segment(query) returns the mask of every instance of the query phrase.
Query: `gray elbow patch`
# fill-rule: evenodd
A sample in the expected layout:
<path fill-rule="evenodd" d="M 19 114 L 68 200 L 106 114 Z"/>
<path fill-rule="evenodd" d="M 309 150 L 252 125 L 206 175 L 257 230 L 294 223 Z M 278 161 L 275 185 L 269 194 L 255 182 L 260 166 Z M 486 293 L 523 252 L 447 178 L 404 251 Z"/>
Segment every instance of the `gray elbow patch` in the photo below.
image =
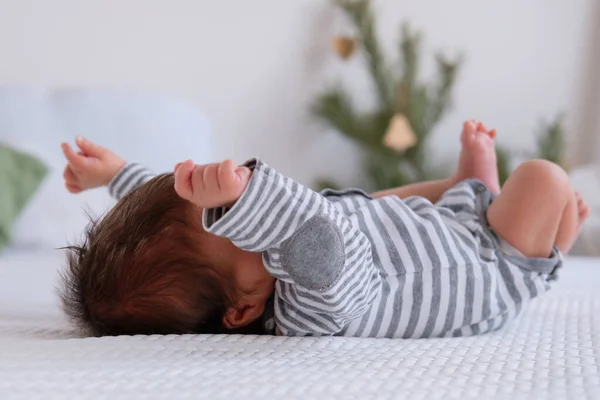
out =
<path fill-rule="evenodd" d="M 329 219 L 318 215 L 308 221 L 291 237 L 283 243 L 281 248 L 282 266 L 297 284 L 311 290 L 324 290 L 335 284 L 342 272 L 345 262 L 343 239 L 338 227 Z"/>

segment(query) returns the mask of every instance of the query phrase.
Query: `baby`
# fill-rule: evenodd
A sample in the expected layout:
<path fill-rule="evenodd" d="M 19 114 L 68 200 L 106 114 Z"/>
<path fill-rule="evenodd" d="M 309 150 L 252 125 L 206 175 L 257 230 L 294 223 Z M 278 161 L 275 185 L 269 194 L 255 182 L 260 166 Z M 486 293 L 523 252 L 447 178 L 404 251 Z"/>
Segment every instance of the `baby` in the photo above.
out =
<path fill-rule="evenodd" d="M 522 163 L 499 191 L 494 144 L 495 133 L 476 121 L 465 122 L 461 137 L 462 148 L 456 173 L 448 179 L 410 185 L 369 195 L 359 190 L 314 192 L 275 171 L 260 160 L 252 160 L 240 167 L 231 161 L 197 166 L 190 160 L 176 165 L 173 173 L 156 176 L 142 166 L 122 161 L 117 155 L 82 138 L 77 138 L 78 154 L 66 144 L 62 145 L 68 164 L 64 173 L 67 189 L 74 193 L 104 185 L 119 202 L 104 218 L 90 225 L 84 243 L 68 247 L 68 267 L 63 276 L 62 302 L 68 315 L 95 335 L 207 333 L 247 333 L 289 335 L 335 335 L 361 337 L 420 338 L 475 335 L 499 329 L 518 314 L 526 303 L 548 290 L 561 265 L 561 255 L 569 251 L 589 210 L 572 188 L 564 171 L 550 162 L 535 160 Z"/>

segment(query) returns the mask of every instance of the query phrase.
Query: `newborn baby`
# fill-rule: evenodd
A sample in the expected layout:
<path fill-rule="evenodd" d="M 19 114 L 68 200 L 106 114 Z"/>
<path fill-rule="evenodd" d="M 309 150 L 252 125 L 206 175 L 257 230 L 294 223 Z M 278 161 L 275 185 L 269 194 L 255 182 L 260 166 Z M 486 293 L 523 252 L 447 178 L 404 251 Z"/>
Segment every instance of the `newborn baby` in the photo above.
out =
<path fill-rule="evenodd" d="M 65 170 L 66 188 L 73 193 L 105 185 L 119 202 L 104 218 L 90 225 L 84 243 L 68 247 L 68 267 L 63 276 L 62 300 L 65 310 L 74 320 L 95 335 L 193 333 L 247 333 L 289 335 L 335 335 L 361 337 L 416 338 L 476 335 L 498 329 L 516 316 L 527 303 L 550 288 L 561 265 L 561 254 L 568 253 L 589 210 L 572 188 L 565 171 L 551 163 L 537 159 L 520 164 L 500 192 L 497 174 L 493 132 L 477 121 L 467 121 L 461 136 L 462 149 L 456 173 L 448 179 L 411 185 L 369 195 L 356 189 L 317 193 L 278 173 L 259 159 L 239 166 L 230 161 L 200 166 L 189 160 L 176 166 L 174 173 L 155 176 L 141 165 L 126 163 L 112 152 L 78 137 L 79 154 L 63 143 L 68 164 Z"/>

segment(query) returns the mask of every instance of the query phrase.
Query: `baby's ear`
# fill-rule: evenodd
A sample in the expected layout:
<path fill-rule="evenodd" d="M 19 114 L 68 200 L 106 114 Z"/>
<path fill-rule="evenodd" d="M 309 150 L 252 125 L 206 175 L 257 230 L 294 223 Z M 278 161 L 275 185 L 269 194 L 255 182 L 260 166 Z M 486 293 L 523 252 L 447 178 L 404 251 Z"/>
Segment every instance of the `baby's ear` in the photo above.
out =
<path fill-rule="evenodd" d="M 243 302 L 233 306 L 230 306 L 223 318 L 223 326 L 228 329 L 237 329 L 248 325 L 261 317 L 264 312 L 265 303 L 254 304 L 256 303 L 248 304 L 244 304 Z"/>

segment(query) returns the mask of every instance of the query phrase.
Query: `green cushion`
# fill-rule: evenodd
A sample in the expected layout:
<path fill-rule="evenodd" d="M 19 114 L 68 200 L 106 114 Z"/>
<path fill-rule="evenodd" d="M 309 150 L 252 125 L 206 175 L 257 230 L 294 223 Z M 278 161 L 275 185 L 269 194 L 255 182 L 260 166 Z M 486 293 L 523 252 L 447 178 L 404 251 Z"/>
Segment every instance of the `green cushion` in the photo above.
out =
<path fill-rule="evenodd" d="M 10 242 L 10 232 L 12 226 L 24 207 L 31 198 L 43 180 L 47 172 L 46 166 L 38 159 L 33 156 L 14 149 L 6 145 L 0 144 L 0 251 Z"/>

